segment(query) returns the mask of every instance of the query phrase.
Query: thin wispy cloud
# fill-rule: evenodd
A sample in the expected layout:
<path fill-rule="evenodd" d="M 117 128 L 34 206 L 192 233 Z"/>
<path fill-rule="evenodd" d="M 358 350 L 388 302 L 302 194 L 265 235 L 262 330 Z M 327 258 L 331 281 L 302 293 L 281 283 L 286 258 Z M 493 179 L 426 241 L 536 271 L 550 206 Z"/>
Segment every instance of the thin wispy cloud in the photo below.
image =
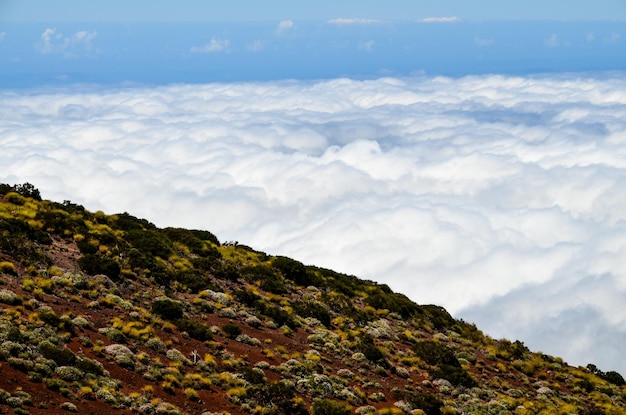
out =
<path fill-rule="evenodd" d="M 620 42 L 621 36 L 619 33 L 614 33 L 609 36 L 603 39 L 604 43 L 611 44 Z"/>
<path fill-rule="evenodd" d="M 0 32 L 0 41 L 1 43 L 4 39 L 6 35 L 6 32 Z"/>
<path fill-rule="evenodd" d="M 544 40 L 544 45 L 547 47 L 552 48 L 556 48 L 560 46 L 561 46 L 561 40 L 560 40 L 558 35 L 553 33 L 550 37 Z"/>
<path fill-rule="evenodd" d="M 458 17 L 454 16 L 450 16 L 448 17 L 429 17 L 421 19 L 420 22 L 425 23 L 453 23 L 461 21 Z"/>
<path fill-rule="evenodd" d="M 230 40 L 226 39 L 220 39 L 213 37 L 207 44 L 200 46 L 195 46 L 190 49 L 190 53 L 196 53 L 201 54 L 208 53 L 225 52 L 229 50 L 231 44 Z"/>
<path fill-rule="evenodd" d="M 35 46 L 38 51 L 43 54 L 63 54 L 69 57 L 78 55 L 89 54 L 95 52 L 93 42 L 97 35 L 96 31 L 77 31 L 73 35 L 67 36 L 53 28 L 47 28 L 42 33 L 39 41 Z"/>
<path fill-rule="evenodd" d="M 363 41 L 359 42 L 358 47 L 359 50 L 367 52 L 370 52 L 374 50 L 375 41 L 371 40 L 366 40 L 368 41 Z"/>
<path fill-rule="evenodd" d="M 360 25 L 375 24 L 381 22 L 377 19 L 357 18 L 337 18 L 335 19 L 328 20 L 328 23 L 336 25 Z"/>
<path fill-rule="evenodd" d="M 276 34 L 281 34 L 295 27 L 295 23 L 291 20 L 284 20 L 280 22 L 279 23 L 276 29 Z"/>
<path fill-rule="evenodd" d="M 474 43 L 479 46 L 483 47 L 492 45 L 494 43 L 494 39 L 490 38 L 485 38 L 478 36 L 477 35 L 474 39 Z"/>
<path fill-rule="evenodd" d="M 626 373 L 621 348 L 608 346 L 626 342 L 626 310 L 621 306 L 626 289 L 626 82 L 622 77 L 601 79 L 557 76 L 532 78 L 495 76 L 405 79 L 304 81 L 265 83 L 187 85 L 112 90 L 0 93 L 0 181 L 36 184 L 47 198 L 75 201 L 93 210 L 132 213 L 161 225 L 208 229 L 224 240 L 236 240 L 262 250 L 386 283 L 421 303 L 441 304 L 495 337 L 519 338 L 535 350 L 564 357 L 570 364 L 594 364 Z"/>
<path fill-rule="evenodd" d="M 247 49 L 252 52 L 260 52 L 266 49 L 267 45 L 266 41 L 259 39 L 257 39 L 247 44 Z"/>

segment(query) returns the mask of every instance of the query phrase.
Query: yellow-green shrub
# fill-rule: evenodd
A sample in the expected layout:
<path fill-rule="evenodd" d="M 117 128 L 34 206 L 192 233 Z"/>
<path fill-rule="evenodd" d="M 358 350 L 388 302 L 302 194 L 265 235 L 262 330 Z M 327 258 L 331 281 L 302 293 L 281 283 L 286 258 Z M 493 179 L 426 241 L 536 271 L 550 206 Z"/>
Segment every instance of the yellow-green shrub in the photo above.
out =
<path fill-rule="evenodd" d="M 1 261 L 0 264 L 0 272 L 13 275 L 16 275 L 16 271 L 15 266 L 12 262 L 6 261 Z"/>

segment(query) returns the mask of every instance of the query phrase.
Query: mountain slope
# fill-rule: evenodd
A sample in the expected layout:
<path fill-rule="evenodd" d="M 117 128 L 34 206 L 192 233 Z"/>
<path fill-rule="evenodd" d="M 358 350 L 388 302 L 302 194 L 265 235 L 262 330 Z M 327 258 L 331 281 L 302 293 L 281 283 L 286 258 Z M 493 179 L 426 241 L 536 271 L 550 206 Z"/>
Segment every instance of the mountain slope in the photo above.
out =
<path fill-rule="evenodd" d="M 240 244 L 222 244 L 211 232 L 173 228 L 162 229 L 126 213 L 113 215 L 89 211 L 79 205 L 41 200 L 39 191 L 30 185 L 0 185 L 0 371 L 0 410 L 43 415 L 66 411 L 82 413 L 201 414 L 341 414 L 345 413 L 508 414 L 626 414 L 626 389 L 622 375 L 593 367 L 571 367 L 559 358 L 529 351 L 520 341 L 493 340 L 465 321 L 454 320 L 442 307 L 418 304 L 380 284 L 304 264 L 288 258 L 271 256 Z"/>

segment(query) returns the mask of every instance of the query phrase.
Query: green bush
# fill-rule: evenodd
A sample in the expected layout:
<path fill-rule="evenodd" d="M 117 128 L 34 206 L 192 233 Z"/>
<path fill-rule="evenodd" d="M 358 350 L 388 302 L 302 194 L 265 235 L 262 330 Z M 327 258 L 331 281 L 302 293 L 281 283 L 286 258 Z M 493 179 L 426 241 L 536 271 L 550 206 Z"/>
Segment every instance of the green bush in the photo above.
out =
<path fill-rule="evenodd" d="M 161 297 L 154 300 L 152 304 L 152 312 L 162 318 L 169 321 L 177 320 L 182 318 L 184 314 L 184 310 L 182 305 L 179 301 L 175 301 L 165 297 Z"/>
<path fill-rule="evenodd" d="M 55 374 L 59 376 L 62 380 L 70 382 L 78 381 L 84 379 L 84 372 L 77 368 L 72 366 L 60 366 L 55 369 Z"/>
<path fill-rule="evenodd" d="M 38 346 L 40 352 L 46 359 L 50 359 L 54 361 L 57 365 L 62 366 L 72 365 L 76 362 L 76 357 L 72 351 L 64 347 L 59 347 L 47 340 L 43 340 Z"/>
<path fill-rule="evenodd" d="M 99 362 L 93 360 L 83 356 L 77 359 L 75 366 L 82 371 L 87 373 L 91 373 L 99 376 L 104 374 L 104 369 L 103 365 Z"/>
<path fill-rule="evenodd" d="M 281 272 L 284 277 L 302 286 L 307 286 L 311 284 L 313 280 L 308 274 L 305 266 L 300 262 L 286 257 L 278 256 L 272 262 L 272 266 Z"/>
<path fill-rule="evenodd" d="M 292 329 L 294 329 L 298 326 L 290 314 L 281 308 L 277 306 L 269 305 L 265 302 L 261 302 L 256 304 L 260 312 L 271 319 L 279 326 L 285 325 Z"/>
<path fill-rule="evenodd" d="M 174 252 L 170 241 L 166 235 L 160 233 L 156 230 L 141 230 L 135 229 L 129 231 L 126 239 L 135 248 L 146 253 L 166 259 Z"/>
<path fill-rule="evenodd" d="M 316 302 L 310 301 L 303 302 L 298 302 L 290 303 L 295 312 L 303 318 L 312 317 L 318 320 L 325 326 L 330 329 L 331 325 L 331 317 L 329 311 L 322 305 Z"/>
<path fill-rule="evenodd" d="M 25 197 L 31 198 L 38 201 L 42 201 L 40 191 L 31 184 L 27 182 L 20 185 L 13 185 L 12 190 Z"/>
<path fill-rule="evenodd" d="M 412 348 L 416 355 L 430 365 L 435 367 L 431 372 L 431 376 L 445 379 L 455 385 L 460 386 L 472 387 L 476 385 L 476 381 L 463 369 L 451 349 L 440 343 L 435 341 L 421 341 L 414 344 Z"/>
<path fill-rule="evenodd" d="M 242 333 L 242 329 L 237 325 L 233 323 L 228 323 L 222 326 L 222 331 L 230 338 L 235 338 Z"/>
<path fill-rule="evenodd" d="M 366 303 L 372 307 L 378 309 L 385 309 L 399 314 L 405 318 L 408 318 L 421 312 L 421 308 L 407 297 L 405 295 L 391 292 L 387 292 L 388 288 L 387 286 L 380 286 L 385 288 L 371 294 L 366 299 Z"/>
<path fill-rule="evenodd" d="M 77 246 L 80 252 L 85 255 L 86 254 L 96 254 L 98 251 L 99 246 L 96 244 L 91 243 L 88 239 L 81 239 L 83 240 L 77 241 Z"/>
<path fill-rule="evenodd" d="M 52 327 L 57 327 L 59 324 L 61 320 L 60 319 L 52 309 L 48 307 L 43 307 L 39 310 L 38 314 L 39 318 L 45 323 L 51 326 Z"/>
<path fill-rule="evenodd" d="M 65 390 L 69 387 L 68 386 L 66 382 L 60 379 L 54 378 L 44 378 L 44 383 L 49 390 L 54 391 L 58 391 Z"/>
<path fill-rule="evenodd" d="M 7 362 L 14 368 L 25 373 L 26 373 L 33 370 L 35 365 L 34 364 L 31 360 L 21 358 L 17 357 L 11 357 L 7 359 Z"/>
<path fill-rule="evenodd" d="M 313 404 L 311 410 L 311 415 L 352 415 L 352 407 L 345 403 L 328 399 L 317 399 Z"/>
<path fill-rule="evenodd" d="M 362 336 L 359 342 L 357 343 L 356 348 L 359 352 L 363 353 L 367 359 L 371 362 L 378 364 L 387 369 L 390 366 L 384 353 L 375 344 L 374 339 L 371 335 L 367 334 Z"/>
<path fill-rule="evenodd" d="M 166 228 L 162 231 L 171 241 L 175 241 L 183 244 L 188 247 L 193 254 L 201 256 L 210 257 L 221 258 L 221 254 L 219 252 L 213 245 L 220 246 L 218 239 L 211 233 L 207 231 L 194 230 L 190 230 L 179 228 Z"/>
<path fill-rule="evenodd" d="M 309 415 L 308 411 L 301 401 L 296 398 L 296 392 L 295 387 L 292 383 L 283 381 L 273 383 L 261 382 L 253 383 L 252 387 L 248 389 L 248 396 L 259 405 L 270 409 L 268 415 Z"/>
<path fill-rule="evenodd" d="M 127 231 L 133 230 L 154 229 L 156 228 L 155 225 L 144 219 L 140 219 L 125 212 L 126 213 L 117 214 L 110 217 L 109 224 L 112 228 Z"/>
<path fill-rule="evenodd" d="M 108 258 L 95 254 L 86 254 L 78 259 L 78 264 L 85 273 L 92 275 L 103 274 L 114 280 L 118 280 L 121 272 L 120 266 L 118 262 L 110 258 Z"/>
<path fill-rule="evenodd" d="M 321 274 L 323 280 L 318 282 L 317 278 L 315 282 L 319 287 L 319 285 L 330 288 L 331 290 L 336 291 L 348 296 L 353 297 L 356 293 L 363 285 L 363 281 L 354 276 L 336 272 L 335 271 L 323 268 L 315 268 L 311 267 Z"/>
<path fill-rule="evenodd" d="M 280 276 L 275 271 L 275 269 L 265 265 L 257 265 L 255 266 L 251 266 L 243 267 L 240 271 L 241 275 L 247 280 L 253 282 L 258 282 L 263 290 L 278 294 L 282 294 L 288 292 Z"/>
<path fill-rule="evenodd" d="M 420 409 L 424 411 L 425 415 L 441 415 L 442 411 L 443 403 L 440 398 L 435 395 L 428 393 L 419 393 L 409 397 L 408 401 L 413 409 Z"/>
<path fill-rule="evenodd" d="M 175 324 L 181 332 L 186 332 L 191 337 L 198 340 L 203 341 L 212 340 L 212 334 L 209 328 L 203 324 L 197 321 L 185 318 L 182 318 L 175 321 Z"/>

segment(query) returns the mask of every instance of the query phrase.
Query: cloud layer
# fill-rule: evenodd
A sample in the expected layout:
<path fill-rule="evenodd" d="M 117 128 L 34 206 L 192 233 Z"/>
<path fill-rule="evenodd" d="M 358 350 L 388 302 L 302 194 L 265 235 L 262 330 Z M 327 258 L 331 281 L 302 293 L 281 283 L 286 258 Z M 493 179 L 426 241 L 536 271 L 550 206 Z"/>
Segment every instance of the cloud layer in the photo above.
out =
<path fill-rule="evenodd" d="M 439 303 L 494 336 L 522 340 L 535 349 L 562 356 L 572 364 L 596 363 L 602 369 L 626 372 L 626 364 L 619 354 L 626 339 L 626 310 L 622 305 L 626 287 L 626 84 L 620 76 L 606 78 L 477 76 L 461 78 L 384 79 L 369 81 L 338 79 L 321 82 L 288 81 L 269 83 L 178 85 L 153 88 L 13 91 L 0 92 L 0 181 L 11 183 L 33 182 L 48 199 L 71 199 L 93 210 L 126 211 L 161 225 L 209 229 L 222 240 L 236 240 L 262 250 L 383 282 L 421 303 Z"/>

